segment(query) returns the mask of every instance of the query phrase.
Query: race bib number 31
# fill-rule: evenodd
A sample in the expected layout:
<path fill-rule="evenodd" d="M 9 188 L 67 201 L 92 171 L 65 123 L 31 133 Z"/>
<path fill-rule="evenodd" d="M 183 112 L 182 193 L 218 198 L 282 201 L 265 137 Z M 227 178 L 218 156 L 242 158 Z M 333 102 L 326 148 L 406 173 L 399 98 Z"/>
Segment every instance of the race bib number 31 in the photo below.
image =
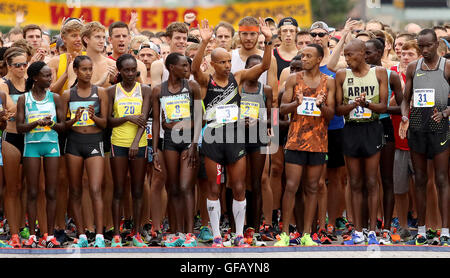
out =
<path fill-rule="evenodd" d="M 316 98 L 308 97 L 303 97 L 303 101 L 302 102 L 297 108 L 297 114 L 301 115 L 310 116 L 314 116 L 318 117 L 321 116 L 321 112 L 319 108 L 316 105 Z"/>
<path fill-rule="evenodd" d="M 370 109 L 359 106 L 357 106 L 357 107 L 350 111 L 350 119 L 367 119 L 371 118 L 372 114 L 372 112 Z M 354 102 L 355 101 L 350 100 L 350 104 Z M 370 100 L 369 101 L 370 103 Z"/>
<path fill-rule="evenodd" d="M 216 119 L 217 123 L 229 123 L 236 122 L 238 118 L 239 110 L 238 106 L 234 104 L 230 104 L 228 105 L 221 105 L 216 107 Z"/>
<path fill-rule="evenodd" d="M 435 104 L 435 89 L 416 89 L 414 90 L 413 99 L 413 103 L 414 107 L 419 107 L 417 108 L 424 107 L 433 107 Z"/>
<path fill-rule="evenodd" d="M 248 118 L 258 119 L 259 113 L 260 104 L 256 102 L 245 101 L 241 101 L 241 108 L 240 106 L 241 111 L 240 118 Z"/>

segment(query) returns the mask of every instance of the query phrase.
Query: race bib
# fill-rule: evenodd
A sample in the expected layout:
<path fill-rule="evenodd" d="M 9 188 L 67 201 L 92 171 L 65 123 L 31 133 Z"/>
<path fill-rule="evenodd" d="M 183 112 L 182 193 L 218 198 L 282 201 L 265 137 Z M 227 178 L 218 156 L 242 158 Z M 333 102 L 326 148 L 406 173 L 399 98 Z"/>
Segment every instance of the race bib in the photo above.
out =
<path fill-rule="evenodd" d="M 38 112 L 36 113 L 35 113 L 28 115 L 28 123 L 32 123 L 39 120 L 44 118 L 48 116 L 52 116 L 50 113 L 46 112 Z M 51 127 L 47 126 L 38 126 L 36 127 L 30 131 L 30 133 L 47 132 L 51 131 Z"/>
<path fill-rule="evenodd" d="M 247 117 L 255 119 L 258 119 L 259 115 L 259 112 L 260 104 L 255 102 L 245 101 L 241 101 L 241 105 L 240 107 L 241 111 L 240 118 L 242 119 Z"/>
<path fill-rule="evenodd" d="M 90 120 L 89 114 L 87 110 L 87 108 L 86 107 L 83 111 L 81 116 L 79 120 L 72 126 L 92 126 L 96 124 L 94 122 L 91 118 Z M 71 110 L 71 119 L 74 119 L 76 115 L 76 108 L 75 110 Z"/>
<path fill-rule="evenodd" d="M 239 109 L 237 105 L 235 104 L 230 104 L 228 105 L 221 105 L 216 107 L 216 122 L 219 123 L 229 123 L 236 122 L 238 119 Z"/>
<path fill-rule="evenodd" d="M 414 90 L 413 99 L 413 106 L 418 108 L 425 107 L 433 107 L 435 104 L 435 89 L 416 89 Z"/>
<path fill-rule="evenodd" d="M 177 120 L 185 118 L 189 118 L 191 117 L 190 108 L 190 100 L 188 99 L 185 99 L 181 100 L 168 100 L 165 104 L 166 117 L 170 120 Z"/>
<path fill-rule="evenodd" d="M 141 107 L 142 103 L 138 101 L 126 101 L 118 103 L 118 111 L 119 117 L 123 117 L 131 115 L 137 115 L 141 114 Z"/>
<path fill-rule="evenodd" d="M 358 106 L 352 110 L 351 111 L 349 115 L 350 115 L 350 119 L 367 119 L 371 118 L 372 114 L 372 112 L 370 109 L 359 106 Z M 350 100 L 349 104 L 354 103 L 354 101 L 352 100 Z M 371 102 L 369 99 L 368 102 Z"/>
<path fill-rule="evenodd" d="M 146 131 L 147 135 L 147 139 L 150 140 L 152 139 L 152 122 L 150 119 L 148 122 L 147 120 Z"/>
<path fill-rule="evenodd" d="M 301 115 L 310 116 L 317 116 L 315 117 L 321 116 L 321 112 L 319 108 L 316 105 L 316 98 L 310 97 L 303 97 L 303 101 L 302 102 L 297 108 L 297 114 Z"/>

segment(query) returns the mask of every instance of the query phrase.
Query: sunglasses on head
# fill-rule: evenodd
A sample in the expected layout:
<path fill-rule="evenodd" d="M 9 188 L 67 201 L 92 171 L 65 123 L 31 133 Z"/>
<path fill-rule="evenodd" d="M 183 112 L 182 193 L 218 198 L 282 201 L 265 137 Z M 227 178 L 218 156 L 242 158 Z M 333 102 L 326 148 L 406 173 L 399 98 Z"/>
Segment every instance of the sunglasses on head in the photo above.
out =
<path fill-rule="evenodd" d="M 316 36 L 320 36 L 318 37 L 322 38 L 328 34 L 326 33 L 310 33 L 310 34 L 314 39 Z"/>
<path fill-rule="evenodd" d="M 14 67 L 16 68 L 25 67 L 27 66 L 27 63 L 14 63 L 10 65 Z"/>

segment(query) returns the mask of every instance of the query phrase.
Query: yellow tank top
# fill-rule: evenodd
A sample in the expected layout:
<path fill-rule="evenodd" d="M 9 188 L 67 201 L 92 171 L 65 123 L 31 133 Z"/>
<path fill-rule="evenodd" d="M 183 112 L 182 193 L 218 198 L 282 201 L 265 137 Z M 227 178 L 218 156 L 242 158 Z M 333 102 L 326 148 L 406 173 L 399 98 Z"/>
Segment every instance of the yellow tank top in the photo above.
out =
<path fill-rule="evenodd" d="M 67 65 L 67 55 L 68 54 L 64 53 L 60 55 L 59 59 L 59 63 L 57 73 L 57 79 L 59 79 L 64 73 L 66 69 Z M 68 80 L 66 80 L 61 91 L 61 93 L 68 89 Z M 82 55 L 86 55 L 86 52 L 84 51 L 83 50 Z"/>
<path fill-rule="evenodd" d="M 113 114 L 114 118 L 118 118 L 131 115 L 137 115 L 141 114 L 142 108 L 143 99 L 142 94 L 141 87 L 140 83 L 136 82 L 134 88 L 129 92 L 123 89 L 120 83 L 117 84 L 115 94 L 113 109 Z M 138 126 L 128 121 L 121 125 L 116 127 L 112 129 L 111 143 L 116 146 L 129 148 L 131 145 L 136 135 L 138 128 Z M 147 146 L 147 136 L 145 130 L 139 142 L 139 147 Z"/>

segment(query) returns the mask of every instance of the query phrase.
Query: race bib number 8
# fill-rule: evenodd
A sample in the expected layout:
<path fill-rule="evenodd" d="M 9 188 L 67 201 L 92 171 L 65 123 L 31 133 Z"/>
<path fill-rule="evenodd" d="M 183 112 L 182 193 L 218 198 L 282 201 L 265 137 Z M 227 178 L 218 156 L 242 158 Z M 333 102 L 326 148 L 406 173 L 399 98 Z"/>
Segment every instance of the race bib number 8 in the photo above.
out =
<path fill-rule="evenodd" d="M 141 107 L 142 103 L 140 102 L 136 102 L 126 101 L 128 102 L 124 102 L 118 103 L 118 111 L 119 117 L 123 117 L 131 115 L 137 115 L 141 114 Z"/>
<path fill-rule="evenodd" d="M 319 108 L 316 105 L 316 98 L 310 97 L 303 97 L 303 101 L 302 102 L 297 108 L 297 114 L 301 115 L 310 116 L 314 116 L 318 117 L 321 116 L 321 112 Z"/>
<path fill-rule="evenodd" d="M 216 107 L 216 122 L 219 123 L 229 123 L 236 122 L 238 118 L 239 110 L 238 106 L 235 104 L 230 104 L 228 105 L 221 105 Z"/>
<path fill-rule="evenodd" d="M 258 119 L 259 115 L 259 110 L 260 106 L 259 103 L 255 102 L 245 101 L 241 101 L 241 105 L 240 107 L 241 111 L 240 118 L 242 119 L 247 117 L 255 119 Z"/>
<path fill-rule="evenodd" d="M 179 100 L 167 101 L 165 105 L 165 109 L 167 114 L 167 118 L 171 120 L 176 120 L 186 118 L 190 118 L 191 115 L 190 110 L 190 101 L 187 99 L 183 100 Z"/>
<path fill-rule="evenodd" d="M 150 140 L 152 139 L 152 121 L 148 121 L 146 127 L 147 139 Z"/>
<path fill-rule="evenodd" d="M 350 111 L 350 119 L 367 119 L 371 118 L 372 114 L 372 112 L 370 109 L 359 106 L 357 106 L 357 107 Z M 350 104 L 355 102 L 352 100 L 350 100 Z M 370 100 L 367 101 L 370 102 Z"/>
<path fill-rule="evenodd" d="M 416 89 L 414 90 L 413 99 L 413 103 L 414 107 L 419 107 L 417 108 L 426 107 L 433 107 L 435 104 L 435 89 Z"/>
<path fill-rule="evenodd" d="M 35 113 L 28 116 L 28 123 L 32 123 L 39 120 L 52 115 L 49 113 Z M 47 132 L 51 131 L 51 128 L 48 126 L 37 126 L 37 127 L 31 130 L 30 133 Z"/>

